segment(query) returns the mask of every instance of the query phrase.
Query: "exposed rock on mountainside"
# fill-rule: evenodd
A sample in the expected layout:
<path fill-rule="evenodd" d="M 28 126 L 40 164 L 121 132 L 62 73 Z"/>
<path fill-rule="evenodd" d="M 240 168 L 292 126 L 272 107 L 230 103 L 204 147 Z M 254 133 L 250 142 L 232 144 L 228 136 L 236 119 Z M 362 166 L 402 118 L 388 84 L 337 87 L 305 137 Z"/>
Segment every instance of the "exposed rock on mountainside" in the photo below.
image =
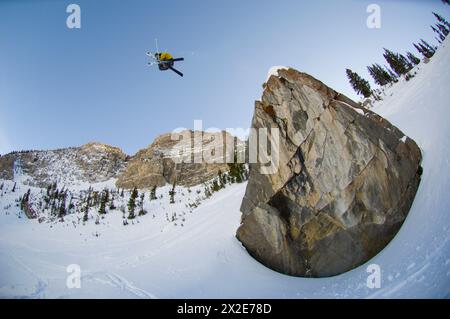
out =
<path fill-rule="evenodd" d="M 44 187 L 55 182 L 63 184 L 76 184 L 82 182 L 87 182 L 92 183 L 105 181 L 109 179 L 114 178 L 125 168 L 126 155 L 118 148 L 98 143 L 90 143 L 80 147 L 46 151 L 34 151 L 18 152 L 5 155 L 0 158 L 0 178 L 10 180 L 22 178 L 24 183 L 31 186 Z"/>
<path fill-rule="evenodd" d="M 172 140 L 170 133 L 159 136 L 149 147 L 138 152 L 130 161 L 127 169 L 118 179 L 117 186 L 121 188 L 148 188 L 154 186 L 161 186 L 166 184 L 175 182 L 179 185 L 188 186 L 198 185 L 216 176 L 220 170 L 224 172 L 228 171 L 228 166 L 224 160 L 227 149 L 225 146 L 234 145 L 235 138 L 229 134 L 224 132 L 220 133 L 222 138 L 216 139 L 218 133 L 211 133 L 203 132 L 203 144 L 200 142 L 196 145 L 194 134 L 192 131 L 185 131 L 179 134 L 191 136 L 189 138 L 177 140 Z M 190 149 L 192 153 L 190 159 L 184 163 L 176 163 L 182 151 Z M 211 159 L 208 164 L 204 159 L 199 163 L 195 163 L 194 160 L 197 156 L 201 158 L 206 153 L 212 154 Z M 236 143 L 242 146 L 242 142 L 236 138 Z M 218 163 L 212 163 L 215 158 Z"/>
<path fill-rule="evenodd" d="M 271 76 L 265 85 L 262 100 L 256 103 L 252 126 L 256 128 L 278 128 L 280 133 L 279 148 L 279 169 L 275 174 L 261 175 L 261 164 L 251 164 L 249 181 L 242 205 L 242 223 L 236 235 L 252 256 L 270 268 L 290 275 L 320 277 L 337 275 L 364 263 L 383 249 L 399 230 L 412 204 L 420 181 L 421 169 L 421 153 L 416 143 L 387 121 L 372 112 L 363 115 L 359 105 L 310 76 L 291 69 L 278 71 L 278 76 Z"/>
<path fill-rule="evenodd" d="M 117 178 L 117 187 L 130 189 L 136 187 L 140 189 L 153 187 L 175 182 L 179 185 L 192 186 L 203 183 L 217 176 L 219 171 L 226 173 L 229 169 L 227 162 L 226 151 L 230 151 L 233 161 L 233 150 L 243 146 L 243 142 L 227 133 L 223 132 L 213 133 L 199 132 L 194 136 L 194 132 L 184 131 L 179 134 L 192 137 L 179 140 L 171 140 L 171 134 L 161 135 L 147 148 L 140 151 L 130 158 L 118 148 L 98 143 L 90 143 L 80 147 L 48 151 L 30 151 L 10 153 L 0 158 L 0 179 L 21 181 L 30 186 L 45 187 L 56 182 L 62 185 L 74 185 L 82 183 L 92 183 L 103 182 L 113 178 Z M 184 160 L 188 154 L 187 149 L 192 153 L 190 164 L 187 159 L 182 163 L 177 163 L 181 155 Z M 194 158 L 200 158 L 200 162 L 194 162 Z"/>

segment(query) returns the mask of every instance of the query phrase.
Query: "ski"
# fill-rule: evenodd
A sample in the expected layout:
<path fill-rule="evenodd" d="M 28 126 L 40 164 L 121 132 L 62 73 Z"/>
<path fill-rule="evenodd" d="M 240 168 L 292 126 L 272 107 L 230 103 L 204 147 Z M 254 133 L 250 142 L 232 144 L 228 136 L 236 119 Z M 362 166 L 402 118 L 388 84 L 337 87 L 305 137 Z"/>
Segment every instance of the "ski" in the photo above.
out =
<path fill-rule="evenodd" d="M 179 71 L 175 69 L 171 66 L 169 66 L 169 69 L 173 71 L 182 77 L 183 77 L 183 73 L 182 73 Z"/>

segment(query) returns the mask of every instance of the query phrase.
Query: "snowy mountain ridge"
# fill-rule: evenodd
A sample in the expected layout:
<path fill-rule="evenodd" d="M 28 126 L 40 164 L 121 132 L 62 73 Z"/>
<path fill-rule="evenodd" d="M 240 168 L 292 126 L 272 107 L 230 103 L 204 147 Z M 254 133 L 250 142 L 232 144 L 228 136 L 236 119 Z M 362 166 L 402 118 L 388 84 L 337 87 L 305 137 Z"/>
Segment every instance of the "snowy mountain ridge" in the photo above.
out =
<path fill-rule="evenodd" d="M 154 186 L 163 186 L 167 183 L 172 184 L 176 182 L 181 185 L 194 186 L 210 180 L 218 175 L 219 171 L 224 172 L 228 170 L 227 162 L 213 155 L 208 163 L 180 163 L 181 152 L 190 148 L 193 157 L 206 153 L 210 150 L 224 150 L 218 154 L 224 154 L 227 146 L 236 144 L 236 150 L 245 143 L 226 132 L 220 132 L 224 140 L 215 140 L 216 134 L 205 132 L 198 132 L 202 138 L 200 145 L 191 145 L 192 139 L 180 140 L 171 140 L 171 133 L 158 136 L 151 145 L 139 151 L 134 156 L 128 156 L 119 148 L 96 142 L 92 142 L 79 147 L 73 147 L 55 150 L 13 152 L 0 157 L 0 179 L 15 181 L 26 185 L 44 188 L 55 183 L 67 187 L 92 183 L 98 183 L 116 179 L 116 187 L 131 189 L 135 187 L 148 189 Z M 194 134 L 189 131 L 182 131 L 182 133 Z"/>
<path fill-rule="evenodd" d="M 54 183 L 65 185 L 75 185 L 86 182 L 93 183 L 104 182 L 112 178 L 115 178 L 125 169 L 127 156 L 118 148 L 99 143 L 89 143 L 79 147 L 75 147 L 55 150 L 43 151 L 28 151 L 11 153 L 0 157 L 0 175 L 1 179 L 19 181 L 25 185 L 40 187 L 45 187 Z"/>

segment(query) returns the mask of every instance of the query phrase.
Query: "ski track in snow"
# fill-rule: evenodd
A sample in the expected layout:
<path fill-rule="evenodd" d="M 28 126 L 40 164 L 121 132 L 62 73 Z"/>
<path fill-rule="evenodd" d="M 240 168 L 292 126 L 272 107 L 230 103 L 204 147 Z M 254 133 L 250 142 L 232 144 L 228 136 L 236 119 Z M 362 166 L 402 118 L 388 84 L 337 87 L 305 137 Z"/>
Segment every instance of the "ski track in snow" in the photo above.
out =
<path fill-rule="evenodd" d="M 112 273 L 105 274 L 110 281 L 110 282 L 121 289 L 131 293 L 132 294 L 139 298 L 148 299 L 156 299 L 157 297 L 150 293 L 142 289 L 138 288 L 129 282 L 124 278 L 116 274 Z"/>
<path fill-rule="evenodd" d="M 107 224 L 72 227 L 56 224 L 51 230 L 48 225 L 18 218 L 15 214 L 7 215 L 0 211 L 0 297 L 5 298 L 222 298 L 444 298 L 450 298 L 450 246 L 448 233 L 450 225 L 450 125 L 449 85 L 450 79 L 450 44 L 448 38 L 429 64 L 420 63 L 418 74 L 410 82 L 402 81 L 385 91 L 384 101 L 375 104 L 373 110 L 385 117 L 416 141 L 422 150 L 424 171 L 419 189 L 409 215 L 396 237 L 385 249 L 366 264 L 337 277 L 316 279 L 290 277 L 270 270 L 251 258 L 234 236 L 242 215 L 239 210 L 246 184 L 229 186 L 204 202 L 186 217 L 185 226 L 176 228 L 172 223 L 159 223 L 147 215 L 134 225 L 121 226 L 121 216 L 107 216 Z M 65 267 L 74 263 L 79 264 L 82 272 L 80 289 L 68 289 L 65 284 L 68 274 Z M 382 272 L 382 284 L 380 289 L 369 289 L 366 285 L 368 264 L 379 264 Z M 158 214 L 171 213 L 168 207 Z M 1 210 L 8 203 L 0 201 Z M 98 232 L 100 237 L 92 235 Z"/>

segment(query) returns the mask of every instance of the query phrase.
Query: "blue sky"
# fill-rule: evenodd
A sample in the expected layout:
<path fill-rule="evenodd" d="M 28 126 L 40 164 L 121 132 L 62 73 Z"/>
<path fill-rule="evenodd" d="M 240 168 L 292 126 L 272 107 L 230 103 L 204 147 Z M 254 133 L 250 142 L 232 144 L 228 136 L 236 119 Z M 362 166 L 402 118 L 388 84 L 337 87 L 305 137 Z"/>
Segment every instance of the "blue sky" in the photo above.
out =
<path fill-rule="evenodd" d="M 131 154 L 150 144 L 156 136 L 179 127 L 193 128 L 194 119 L 201 119 L 205 128 L 247 128 L 250 124 L 255 100 L 260 98 L 268 69 L 274 65 L 286 65 L 311 74 L 335 89 L 355 98 L 345 76 L 345 68 L 350 68 L 368 78 L 365 67 L 374 62 L 383 62 L 382 47 L 398 51 L 414 50 L 411 43 L 421 38 L 432 41 L 434 37 L 429 25 L 435 22 L 431 12 L 436 10 L 448 18 L 450 6 L 444 6 L 440 0 L 387 0 L 383 1 L 343 0 L 304 1 L 298 0 L 262 1 L 215 0 L 163 1 L 75 0 L 69 1 L 45 0 L 0 0 L 0 154 L 13 150 L 32 149 L 48 149 L 81 145 L 90 141 L 97 141 L 121 147 L 126 153 Z M 154 49 L 154 38 L 159 40 L 160 48 L 187 59 L 177 67 L 185 73 L 185 78 L 147 66 L 146 50 Z M 81 29 L 68 29 L 66 25 L 66 8 L 71 2 L 81 6 Z M 366 7 L 374 2 L 381 6 L 382 29 L 368 29 Z"/>

